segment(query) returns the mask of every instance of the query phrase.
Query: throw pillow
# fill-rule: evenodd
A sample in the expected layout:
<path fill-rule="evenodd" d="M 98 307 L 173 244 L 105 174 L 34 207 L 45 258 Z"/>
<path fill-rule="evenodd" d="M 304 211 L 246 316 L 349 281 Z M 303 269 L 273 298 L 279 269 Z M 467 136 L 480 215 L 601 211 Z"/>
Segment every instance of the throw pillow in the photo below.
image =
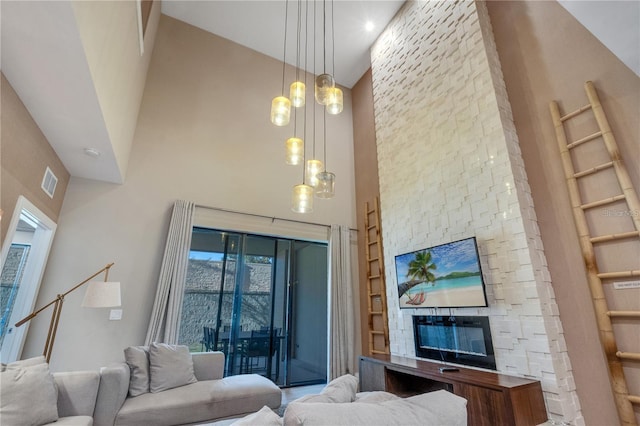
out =
<path fill-rule="evenodd" d="M 149 392 L 150 383 L 149 370 L 149 346 L 132 346 L 125 349 L 124 352 L 125 360 L 130 369 L 129 395 L 133 397 Z"/>
<path fill-rule="evenodd" d="M 150 376 L 150 392 L 155 393 L 196 382 L 197 380 L 194 374 L 193 363 L 191 355 L 187 346 L 181 345 L 172 345 L 161 343 L 152 343 L 149 348 Z"/>
<path fill-rule="evenodd" d="M 331 401 L 335 403 L 350 402 L 354 401 L 358 385 L 358 379 L 354 376 L 350 374 L 346 374 L 331 381 L 323 390 L 320 394 L 327 396 Z"/>
<path fill-rule="evenodd" d="M 372 391 L 368 392 L 361 392 L 356 394 L 356 399 L 353 401 L 356 403 L 378 403 L 390 400 L 399 399 L 400 397 L 391 393 L 383 391 Z"/>
<path fill-rule="evenodd" d="M 57 387 L 46 363 L 31 365 L 27 362 L 9 363 L 4 371 L 0 373 L 0 415 L 3 424 L 11 425 L 16 424 L 40 425 L 57 421 L 58 417 L 57 402 Z"/>
<path fill-rule="evenodd" d="M 265 406 L 257 412 L 244 417 L 237 421 L 231 423 L 231 426 L 254 426 L 258 425 L 263 426 L 283 426 L 283 419 L 278 416 L 274 411 L 267 406 Z"/>
<path fill-rule="evenodd" d="M 349 374 L 338 377 L 327 384 L 320 394 L 312 395 L 306 395 L 295 400 L 295 402 L 318 403 L 340 403 L 351 402 L 355 400 L 358 383 L 358 379 L 352 375 Z"/>

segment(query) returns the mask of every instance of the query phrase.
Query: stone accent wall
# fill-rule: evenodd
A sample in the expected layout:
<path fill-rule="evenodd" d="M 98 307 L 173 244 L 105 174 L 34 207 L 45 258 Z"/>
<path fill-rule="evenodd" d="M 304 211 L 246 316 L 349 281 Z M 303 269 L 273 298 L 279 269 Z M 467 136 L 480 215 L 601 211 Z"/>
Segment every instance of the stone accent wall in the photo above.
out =
<path fill-rule="evenodd" d="M 381 212 L 386 270 L 391 348 L 393 354 L 415 357 L 411 315 L 422 314 L 485 315 L 490 317 L 498 372 L 541 380 L 550 419 L 584 425 L 576 393 L 553 290 L 536 221 L 536 217 L 485 4 L 481 2 L 439 2 L 411 1 L 406 3 L 371 49 L 376 132 L 380 182 Z M 396 255 L 476 235 L 490 308 L 440 309 L 399 309 L 394 260 Z"/>

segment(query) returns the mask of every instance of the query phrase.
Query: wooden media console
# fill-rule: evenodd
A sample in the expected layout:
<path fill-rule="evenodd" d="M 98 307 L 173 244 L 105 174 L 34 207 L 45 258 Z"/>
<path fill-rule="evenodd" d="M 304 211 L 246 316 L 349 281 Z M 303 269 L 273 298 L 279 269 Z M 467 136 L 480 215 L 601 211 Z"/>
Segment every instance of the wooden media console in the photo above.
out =
<path fill-rule="evenodd" d="M 542 424 L 548 420 L 540 382 L 513 376 L 455 366 L 457 371 L 440 371 L 440 367 L 452 367 L 451 365 L 396 356 L 376 354 L 370 357 L 360 357 L 360 391 L 387 391 L 403 397 L 443 389 L 467 399 L 468 426 L 481 425 L 493 426 L 502 425 L 515 425 L 532 426 Z"/>

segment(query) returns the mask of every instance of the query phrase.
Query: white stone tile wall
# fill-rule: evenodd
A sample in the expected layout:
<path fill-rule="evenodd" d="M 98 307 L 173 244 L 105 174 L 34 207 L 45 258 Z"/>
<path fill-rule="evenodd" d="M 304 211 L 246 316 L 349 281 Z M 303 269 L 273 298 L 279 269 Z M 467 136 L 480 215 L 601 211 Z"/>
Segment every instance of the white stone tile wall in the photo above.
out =
<path fill-rule="evenodd" d="M 451 309 L 453 315 L 489 315 L 497 364 L 499 372 L 541 380 L 550 420 L 578 425 L 584 424 L 577 396 L 529 188 L 486 7 L 483 2 L 411 1 L 406 3 L 372 48 L 372 67 L 382 224 L 389 313 L 390 349 L 393 354 L 415 357 L 412 321 L 413 314 L 449 314 L 449 309 L 399 309 L 394 260 L 396 255 L 472 236 L 477 238 L 490 308 Z"/>

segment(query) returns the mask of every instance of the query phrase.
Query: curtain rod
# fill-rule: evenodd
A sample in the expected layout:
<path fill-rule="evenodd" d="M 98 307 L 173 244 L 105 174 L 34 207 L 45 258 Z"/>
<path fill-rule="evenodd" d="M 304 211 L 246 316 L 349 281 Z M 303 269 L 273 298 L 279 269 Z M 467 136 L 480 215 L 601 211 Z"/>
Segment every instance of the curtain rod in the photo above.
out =
<path fill-rule="evenodd" d="M 250 213 L 215 207 L 197 204 L 195 204 L 195 208 L 196 207 L 224 212 L 229 213 L 239 214 L 253 217 L 257 217 L 267 219 L 271 219 L 272 222 L 277 221 L 275 220 L 282 221 L 303 224 L 318 226 L 329 228 L 332 226 L 330 225 L 324 224 L 298 220 L 292 219 L 279 218 L 279 217 L 263 215 L 254 213 Z M 348 230 L 357 232 L 357 229 L 349 228 Z"/>

